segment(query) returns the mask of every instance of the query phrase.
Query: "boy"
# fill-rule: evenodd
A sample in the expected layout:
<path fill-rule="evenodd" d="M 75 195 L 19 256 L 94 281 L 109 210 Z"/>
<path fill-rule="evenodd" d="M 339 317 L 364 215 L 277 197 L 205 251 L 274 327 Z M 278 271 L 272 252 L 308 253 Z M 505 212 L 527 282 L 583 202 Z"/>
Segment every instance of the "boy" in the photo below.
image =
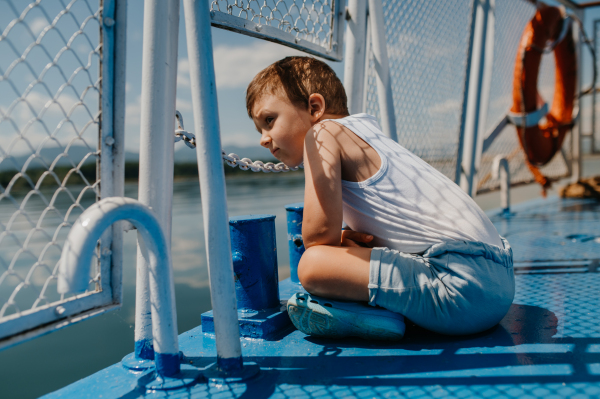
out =
<path fill-rule="evenodd" d="M 288 314 L 297 328 L 307 334 L 336 337 L 353 335 L 371 339 L 400 339 L 404 333 L 403 315 L 422 327 L 444 334 L 468 334 L 483 331 L 497 324 L 508 311 L 514 296 L 514 279 L 511 250 L 507 241 L 501 238 L 491 222 L 471 198 L 450 180 L 422 160 L 382 134 L 375 118 L 366 114 L 349 115 L 344 88 L 334 72 L 324 63 L 309 57 L 287 57 L 262 70 L 248 86 L 246 98 L 247 110 L 261 136 L 260 143 L 278 159 L 291 167 L 304 162 L 306 184 L 302 235 L 306 251 L 300 261 L 298 272 L 301 283 L 310 294 L 295 294 L 288 302 Z M 341 231 L 343 221 L 351 230 Z"/>

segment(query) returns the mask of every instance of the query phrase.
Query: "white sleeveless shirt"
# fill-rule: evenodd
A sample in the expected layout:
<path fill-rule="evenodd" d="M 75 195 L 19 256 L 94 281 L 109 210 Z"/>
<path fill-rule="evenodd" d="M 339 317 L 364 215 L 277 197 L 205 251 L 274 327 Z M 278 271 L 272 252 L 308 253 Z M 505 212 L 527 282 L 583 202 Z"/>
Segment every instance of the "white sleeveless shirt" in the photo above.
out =
<path fill-rule="evenodd" d="M 501 239 L 493 224 L 471 197 L 452 181 L 417 156 L 383 134 L 375 118 L 363 113 L 339 119 L 330 120 L 346 127 L 371 146 L 378 154 L 381 160 L 381 167 L 375 174 L 366 180 L 359 182 L 342 181 L 343 220 L 353 230 L 374 235 L 374 246 L 385 247 L 408 253 L 421 253 L 434 244 L 454 240 L 477 241 L 502 247 Z"/>

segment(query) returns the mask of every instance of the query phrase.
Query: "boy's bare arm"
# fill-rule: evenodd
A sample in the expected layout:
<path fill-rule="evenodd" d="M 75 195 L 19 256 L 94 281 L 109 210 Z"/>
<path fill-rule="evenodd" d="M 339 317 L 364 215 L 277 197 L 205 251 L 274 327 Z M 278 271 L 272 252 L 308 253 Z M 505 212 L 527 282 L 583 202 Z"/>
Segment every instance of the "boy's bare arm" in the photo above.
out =
<path fill-rule="evenodd" d="M 332 245 L 339 246 L 341 242 L 342 208 L 341 165 L 340 148 L 337 138 L 342 128 L 334 122 L 327 121 L 316 125 L 307 132 L 304 144 L 305 194 L 303 225 L 302 233 L 304 244 L 306 248 L 316 245 Z"/>

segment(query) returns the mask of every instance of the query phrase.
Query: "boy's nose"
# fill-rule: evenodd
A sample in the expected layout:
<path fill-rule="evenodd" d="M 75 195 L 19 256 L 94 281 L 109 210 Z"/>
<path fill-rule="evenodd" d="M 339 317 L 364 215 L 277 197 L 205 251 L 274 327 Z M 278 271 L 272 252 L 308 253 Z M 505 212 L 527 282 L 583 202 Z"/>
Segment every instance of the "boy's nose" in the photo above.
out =
<path fill-rule="evenodd" d="M 260 144 L 260 145 L 266 148 L 268 148 L 271 141 L 270 137 L 266 136 L 268 135 L 264 135 L 261 137 Z"/>

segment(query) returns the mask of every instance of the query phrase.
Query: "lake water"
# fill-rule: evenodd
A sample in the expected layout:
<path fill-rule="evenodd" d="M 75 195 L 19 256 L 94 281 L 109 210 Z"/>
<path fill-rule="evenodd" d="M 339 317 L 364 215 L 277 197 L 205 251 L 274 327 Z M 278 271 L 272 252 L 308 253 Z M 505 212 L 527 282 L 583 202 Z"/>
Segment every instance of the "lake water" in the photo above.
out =
<path fill-rule="evenodd" d="M 123 286 L 123 305 L 120 310 L 111 312 L 0 352 L 0 397 L 4 399 L 13 398 L 34 398 L 60 388 L 121 360 L 123 356 L 133 351 L 134 335 L 135 275 L 136 232 L 129 232 L 124 235 L 125 248 Z M 200 314 L 211 309 L 199 185 L 197 180 L 175 182 L 174 186 L 172 242 L 173 262 L 178 324 L 178 332 L 184 332 L 200 324 Z M 228 207 L 230 216 L 254 214 L 274 214 L 277 235 L 279 278 L 283 279 L 289 277 L 289 264 L 285 204 L 303 201 L 304 177 L 302 172 L 283 174 L 249 174 L 227 178 Z M 128 183 L 125 196 L 137 198 L 137 185 Z"/>
<path fill-rule="evenodd" d="M 34 398 L 60 388 L 117 362 L 125 355 L 133 351 L 134 335 L 135 263 L 136 232 L 128 232 L 124 236 L 125 251 L 123 284 L 124 292 L 122 309 L 106 314 L 0 352 L 0 395 L 1 399 L 18 398 Z M 172 244 L 178 327 L 180 333 L 200 325 L 200 314 L 211 309 L 201 211 L 199 186 L 197 180 L 176 182 L 174 186 Z M 253 214 L 274 214 L 277 236 L 279 276 L 281 280 L 289 277 L 289 261 L 288 256 L 285 205 L 303 201 L 304 177 L 302 172 L 283 174 L 257 174 L 249 173 L 227 178 L 228 207 L 230 216 Z M 538 197 L 541 190 L 536 184 L 511 189 L 512 204 Z M 499 207 L 499 193 L 489 193 L 475 198 L 483 210 Z M 592 157 L 583 162 L 585 175 L 600 174 L 600 157 Z M 137 198 L 137 185 L 128 183 L 125 196 Z"/>

